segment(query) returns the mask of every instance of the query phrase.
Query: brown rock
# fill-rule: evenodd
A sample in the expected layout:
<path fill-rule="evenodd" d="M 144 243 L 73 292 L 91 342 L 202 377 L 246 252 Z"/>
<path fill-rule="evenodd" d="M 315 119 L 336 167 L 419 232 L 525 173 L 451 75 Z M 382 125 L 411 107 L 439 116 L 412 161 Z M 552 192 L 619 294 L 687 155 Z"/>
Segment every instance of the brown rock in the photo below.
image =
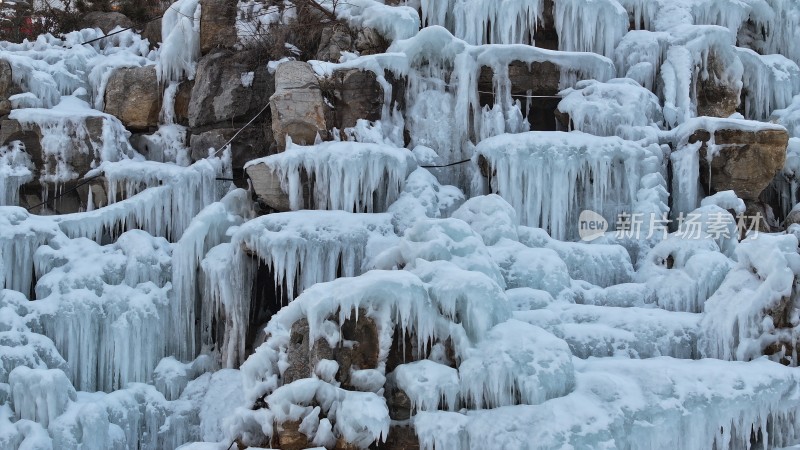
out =
<path fill-rule="evenodd" d="M 258 52 L 254 50 L 235 52 L 225 50 L 205 56 L 199 61 L 188 110 L 189 126 L 196 128 L 225 122 L 227 127 L 231 127 L 230 122 L 241 121 L 246 123 L 266 105 L 274 90 L 274 82 Z"/>
<path fill-rule="evenodd" d="M 188 126 L 189 120 L 189 109 L 191 101 L 192 90 L 194 85 L 194 80 L 189 81 L 183 81 L 179 86 L 175 97 L 174 110 L 176 122 L 181 125 Z"/>
<path fill-rule="evenodd" d="M 376 446 L 377 449 L 405 450 L 420 450 L 419 440 L 413 428 L 414 427 L 406 426 L 394 425 L 390 427 L 388 436 L 385 443 L 378 443 Z"/>
<path fill-rule="evenodd" d="M 358 30 L 354 44 L 356 50 L 362 55 L 368 55 L 385 53 L 389 46 L 389 42 L 378 32 L 372 28 L 365 27 Z"/>
<path fill-rule="evenodd" d="M 128 128 L 132 130 L 145 130 L 158 126 L 159 115 L 161 107 L 161 90 L 156 73 L 155 66 L 144 66 L 146 67 L 126 68 L 116 69 L 112 74 L 106 87 L 105 98 L 105 112 L 115 116 Z"/>
<path fill-rule="evenodd" d="M 288 194 L 282 190 L 280 180 L 275 172 L 265 164 L 261 163 L 250 166 L 245 170 L 254 190 L 259 202 L 271 209 L 280 212 L 290 211 L 290 202 Z"/>
<path fill-rule="evenodd" d="M 94 11 L 84 15 L 81 21 L 81 28 L 100 28 L 106 35 L 108 33 L 118 26 L 122 28 L 129 28 L 133 26 L 133 22 L 128 17 L 121 13 L 117 12 L 108 12 Z"/>
<path fill-rule="evenodd" d="M 289 421 L 278 425 L 276 432 L 278 437 L 279 448 L 282 450 L 303 450 L 311 447 L 308 437 L 303 433 L 299 431 L 301 421 Z"/>
<path fill-rule="evenodd" d="M 0 59 L 0 99 L 8 99 L 12 95 L 13 79 L 12 67 L 8 61 Z"/>
<path fill-rule="evenodd" d="M 333 112 L 334 126 L 341 130 L 355 126 L 359 119 L 374 121 L 380 119 L 383 105 L 383 90 L 373 72 L 354 69 L 349 69 L 334 73 L 332 78 L 334 93 L 334 107 Z"/>
<path fill-rule="evenodd" d="M 201 0 L 200 45 L 202 54 L 206 54 L 217 48 L 232 48 L 237 42 L 236 19 L 237 3 L 229 0 Z"/>
<path fill-rule="evenodd" d="M 707 60 L 707 65 L 705 69 L 710 74 L 705 80 L 701 78 L 697 81 L 697 116 L 722 117 L 729 117 L 735 113 L 740 101 L 740 90 L 734 87 L 727 85 L 718 80 L 722 79 L 726 68 L 718 62 L 718 59 L 712 51 Z"/>
<path fill-rule="evenodd" d="M 272 126 L 275 138 L 280 148 L 285 148 L 287 134 L 295 144 L 311 145 L 315 142 L 317 135 L 324 136 L 328 129 L 325 118 L 327 109 L 317 77 L 308 63 L 297 61 L 280 64 L 275 75 L 275 93 L 270 99 L 270 103 L 272 115 Z"/>
<path fill-rule="evenodd" d="M 315 59 L 323 61 L 327 61 L 338 62 L 343 51 L 350 51 L 353 46 L 353 40 L 347 27 L 337 23 L 323 29 L 321 33 L 321 41 Z"/>
<path fill-rule="evenodd" d="M 700 162 L 700 177 L 704 186 L 710 187 L 712 193 L 733 189 L 739 197 L 745 200 L 757 200 L 762 191 L 767 187 L 784 165 L 789 136 L 785 130 L 772 130 L 752 131 L 732 129 L 720 129 L 714 133 L 714 142 L 720 152 L 711 160 L 709 181 L 709 164 L 706 159 L 707 144 L 711 137 L 710 132 L 703 130 L 697 130 L 689 137 L 689 143 L 702 142 Z"/>
<path fill-rule="evenodd" d="M 556 112 L 560 98 L 554 97 L 559 93 L 561 74 L 559 66 L 550 62 L 532 63 L 529 68 L 528 64 L 520 61 L 513 61 L 508 67 L 508 72 L 511 85 L 511 94 L 521 96 L 528 95 L 543 96 L 530 103 L 530 110 L 526 112 L 528 119 L 534 131 L 551 130 L 556 130 Z M 491 68 L 484 66 L 481 70 L 478 82 L 479 97 L 481 106 L 494 105 L 495 101 L 493 93 L 493 73 Z"/>
<path fill-rule="evenodd" d="M 208 149 L 213 148 L 220 151 L 232 138 L 231 144 L 232 166 L 237 169 L 243 168 L 246 163 L 254 159 L 266 156 L 270 145 L 264 141 L 265 136 L 260 128 L 256 126 L 250 126 L 240 131 L 238 128 L 225 128 L 213 129 L 190 136 L 190 144 L 192 159 L 196 161 L 208 157 Z"/>

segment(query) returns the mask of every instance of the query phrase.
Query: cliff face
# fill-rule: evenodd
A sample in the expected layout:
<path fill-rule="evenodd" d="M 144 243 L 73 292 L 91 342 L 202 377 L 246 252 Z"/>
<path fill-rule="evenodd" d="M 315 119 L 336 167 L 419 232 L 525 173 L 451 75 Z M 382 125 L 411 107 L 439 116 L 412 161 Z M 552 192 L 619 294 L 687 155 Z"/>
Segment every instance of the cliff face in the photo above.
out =
<path fill-rule="evenodd" d="M 0 42 L 0 448 L 309 448 L 776 448 L 799 444 L 797 423 L 800 253 L 797 173 L 800 166 L 800 8 L 784 0 L 426 0 L 270 1 L 178 0 L 139 32 L 120 14 L 86 16 L 87 29 L 19 44 Z"/>

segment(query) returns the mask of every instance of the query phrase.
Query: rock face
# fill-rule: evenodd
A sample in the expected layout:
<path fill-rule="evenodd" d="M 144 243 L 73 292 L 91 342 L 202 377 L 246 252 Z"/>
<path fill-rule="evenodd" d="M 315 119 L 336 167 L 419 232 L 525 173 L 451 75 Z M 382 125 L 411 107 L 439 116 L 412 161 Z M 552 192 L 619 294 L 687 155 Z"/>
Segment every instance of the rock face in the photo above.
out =
<path fill-rule="evenodd" d="M 129 129 L 137 131 L 157 127 L 161 105 L 161 91 L 154 66 L 144 66 L 146 67 L 126 68 L 116 69 L 109 79 L 105 94 L 105 112 L 115 116 Z"/>
<path fill-rule="evenodd" d="M 19 140 L 25 144 L 25 148 L 36 168 L 45 173 L 53 173 L 56 166 L 63 165 L 63 162 L 58 161 L 55 155 L 47 154 L 43 148 L 42 141 L 42 131 L 36 124 L 25 128 L 17 120 L 7 119 L 0 121 L 0 145 L 5 145 L 13 141 Z M 86 135 L 81 137 L 73 136 L 73 144 L 80 145 L 79 139 L 82 139 L 85 146 L 91 148 L 98 145 L 102 145 L 104 118 L 100 117 L 87 117 L 85 121 Z M 90 170 L 99 162 L 91 152 L 84 153 L 76 150 L 67 163 L 68 169 L 76 173 L 81 177 Z"/>
<path fill-rule="evenodd" d="M 384 99 L 383 90 L 373 72 L 350 69 L 337 72 L 333 74 L 334 103 L 333 115 L 334 119 L 334 126 L 341 130 L 347 128 L 355 126 L 359 119 L 374 121 L 380 119 Z"/>
<path fill-rule="evenodd" d="M 286 144 L 286 135 L 290 136 L 293 142 L 297 144 L 314 144 L 317 135 L 325 135 L 328 128 L 326 124 L 326 106 L 318 80 L 310 65 L 304 62 L 293 61 L 279 65 L 275 75 L 275 93 L 270 99 L 273 132 L 279 147 L 284 148 Z"/>
<path fill-rule="evenodd" d="M 261 128 L 262 124 L 255 124 L 241 131 L 231 143 L 232 164 L 234 168 L 241 168 L 249 161 L 256 158 L 267 156 L 269 145 Z M 197 160 L 207 157 L 209 148 L 222 149 L 225 144 L 234 137 L 239 130 L 238 128 L 216 128 L 201 133 L 192 135 L 190 139 L 190 144 L 192 159 Z"/>
<path fill-rule="evenodd" d="M 112 30 L 118 26 L 122 28 L 128 28 L 133 26 L 132 22 L 128 17 L 121 13 L 117 12 L 105 12 L 95 11 L 84 15 L 81 21 L 81 26 L 84 28 L 100 28 L 103 32 L 107 34 Z"/>
<path fill-rule="evenodd" d="M 557 108 L 560 98 L 556 97 L 560 90 L 559 85 L 561 74 L 560 67 L 550 62 L 532 63 L 529 69 L 528 64 L 518 61 L 514 61 L 508 66 L 509 80 L 511 81 L 512 95 L 527 95 L 544 96 L 531 103 L 528 118 L 531 124 L 531 130 L 556 130 L 556 116 Z M 491 68 L 483 66 L 481 71 L 478 83 L 479 97 L 482 105 L 494 105 L 493 90 L 493 73 Z"/>
<path fill-rule="evenodd" d="M 284 384 L 313 375 L 318 362 L 324 359 L 336 361 L 340 365 L 335 379 L 340 382 L 343 389 L 354 390 L 363 390 L 364 386 L 356 386 L 351 379 L 351 370 L 375 369 L 378 365 L 379 352 L 377 327 L 374 321 L 366 316 L 366 311 L 361 310 L 358 315 L 358 319 L 352 318 L 345 321 L 341 327 L 342 337 L 353 345 L 331 348 L 323 338 L 311 345 L 309 341 L 309 327 L 307 319 L 301 319 L 292 326 L 288 355 L 287 368 L 284 374 Z"/>
<path fill-rule="evenodd" d="M 348 28 L 338 24 L 332 27 L 327 27 L 322 30 L 320 45 L 316 55 L 315 59 L 323 61 L 327 61 L 338 62 L 343 51 L 350 51 L 353 45 L 353 40 Z"/>
<path fill-rule="evenodd" d="M 217 48 L 231 48 L 237 43 L 236 21 L 237 3 L 229 0 L 200 0 L 201 10 L 200 45 L 202 54 L 206 54 Z"/>
<path fill-rule="evenodd" d="M 282 190 L 281 186 L 280 179 L 270 167 L 263 163 L 249 166 L 245 169 L 248 177 L 252 183 L 253 189 L 260 204 L 262 209 L 269 209 L 281 212 L 285 212 L 290 211 L 290 202 L 288 194 Z"/>
<path fill-rule="evenodd" d="M 12 68 L 9 62 L 5 60 L 0 60 L 0 116 L 5 116 L 10 112 L 12 105 L 8 99 L 14 92 L 14 88 Z"/>
<path fill-rule="evenodd" d="M 191 94 L 191 101 L 188 106 L 188 125 L 193 128 L 226 122 L 229 128 L 232 121 L 247 120 L 263 108 L 274 91 L 272 78 L 267 69 L 265 64 L 261 64 L 259 56 L 256 51 L 246 51 L 240 52 L 222 51 L 208 55 L 200 60 Z"/>
<path fill-rule="evenodd" d="M 706 158 L 707 146 L 712 134 L 704 130 L 695 131 L 689 139 L 689 143 L 703 142 L 701 149 L 700 168 L 701 182 L 713 192 L 732 190 L 742 199 L 755 201 L 784 165 L 789 136 L 785 130 L 771 130 L 749 131 L 730 129 L 719 129 L 714 134 L 714 142 L 720 152 L 710 161 L 710 181 L 709 177 L 709 164 Z"/>
<path fill-rule="evenodd" d="M 718 58 L 712 53 L 708 58 L 707 65 L 704 69 L 711 74 L 705 79 L 699 79 L 697 85 L 697 116 L 722 117 L 729 117 L 735 113 L 740 101 L 740 90 L 719 81 L 724 73 L 726 69 L 718 62 Z"/>

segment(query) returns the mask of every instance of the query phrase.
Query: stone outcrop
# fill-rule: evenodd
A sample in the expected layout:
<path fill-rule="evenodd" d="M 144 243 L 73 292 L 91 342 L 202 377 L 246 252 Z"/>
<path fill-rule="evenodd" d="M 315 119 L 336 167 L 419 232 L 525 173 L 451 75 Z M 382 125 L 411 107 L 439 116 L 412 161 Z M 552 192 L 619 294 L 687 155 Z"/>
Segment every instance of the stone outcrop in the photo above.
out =
<path fill-rule="evenodd" d="M 231 146 L 232 163 L 234 168 L 241 168 L 250 160 L 266 156 L 269 149 L 269 142 L 261 129 L 265 125 L 257 124 L 243 129 L 237 136 L 238 128 L 217 128 L 195 134 L 191 136 L 189 144 L 193 161 L 207 157 L 209 148 L 219 150 L 232 139 Z"/>
<path fill-rule="evenodd" d="M 265 106 L 273 91 L 273 80 L 266 67 L 256 51 L 244 51 L 240 52 L 220 51 L 206 56 L 200 60 L 188 107 L 188 125 L 193 128 L 201 127 L 225 122 L 227 127 L 231 127 L 231 122 L 248 120 Z"/>
<path fill-rule="evenodd" d="M 283 375 L 283 384 L 287 384 L 299 379 L 311 377 L 318 362 L 324 359 L 333 360 L 339 364 L 339 369 L 336 375 L 336 380 L 340 382 L 343 389 L 354 390 L 361 390 L 360 386 L 354 385 L 350 377 L 351 370 L 377 369 L 380 349 L 378 344 L 379 340 L 377 327 L 374 321 L 366 316 L 366 311 L 361 310 L 358 314 L 358 319 L 352 318 L 345 321 L 341 328 L 342 338 L 350 344 L 332 349 L 323 338 L 310 345 L 309 340 L 309 325 L 306 319 L 299 320 L 293 324 L 290 337 L 287 362 L 288 366 Z"/>
<path fill-rule="evenodd" d="M 217 48 L 232 48 L 237 42 L 236 19 L 237 7 L 237 3 L 229 0 L 200 0 L 201 9 L 200 40 L 201 53 L 206 54 Z"/>
<path fill-rule="evenodd" d="M 290 211 L 290 202 L 288 194 L 282 190 L 279 176 L 266 164 L 261 163 L 249 166 L 245 170 L 251 183 L 258 202 L 262 210 L 272 210 L 280 212 L 285 212 Z"/>
<path fill-rule="evenodd" d="M 527 116 L 531 124 L 531 130 L 556 130 L 555 119 L 557 108 L 560 98 L 556 97 L 560 90 L 561 70 L 558 65 L 549 62 L 533 63 L 529 65 L 520 61 L 513 61 L 508 67 L 508 73 L 511 84 L 512 95 L 529 95 L 542 96 L 531 103 Z M 493 73 L 491 68 L 484 66 L 481 70 L 478 82 L 479 97 L 482 106 L 494 104 L 493 87 Z"/>
<path fill-rule="evenodd" d="M 383 95 L 383 90 L 373 72 L 354 69 L 349 69 L 335 72 L 332 77 L 332 86 L 334 94 L 333 126 L 341 130 L 355 126 L 359 119 L 374 121 L 380 119 L 384 100 Z"/>
<path fill-rule="evenodd" d="M 341 56 L 343 51 L 351 51 L 353 48 L 353 39 L 348 28 L 338 23 L 333 26 L 324 28 L 321 33 L 320 44 L 315 59 L 323 61 L 327 61 L 338 62 Z"/>
<path fill-rule="evenodd" d="M 721 81 L 725 72 L 726 68 L 722 66 L 717 57 L 712 52 L 707 61 L 707 66 L 702 69 L 709 72 L 709 76 L 704 79 L 698 75 L 697 88 L 697 116 L 722 117 L 729 117 L 736 112 L 738 106 L 740 101 L 740 90 L 734 86 L 728 85 Z"/>
<path fill-rule="evenodd" d="M 708 143 L 711 138 L 711 133 L 705 130 L 697 130 L 689 137 L 689 143 L 703 142 L 700 152 L 700 174 L 701 182 L 714 193 L 727 190 L 734 190 L 739 197 L 746 201 L 756 201 L 775 176 L 783 167 L 786 156 L 786 150 L 789 138 L 786 130 L 766 130 L 752 131 L 733 129 L 718 129 L 714 134 L 714 144 L 719 152 L 710 161 L 710 181 L 709 177 L 709 164 L 706 158 Z"/>
<path fill-rule="evenodd" d="M 81 24 L 81 28 L 98 28 L 107 34 L 118 26 L 122 28 L 129 28 L 133 26 L 133 22 L 128 17 L 121 13 L 117 12 L 107 12 L 95 11 L 86 14 L 82 17 Z"/>
<path fill-rule="evenodd" d="M 325 136 L 328 127 L 326 121 L 326 105 L 318 79 L 308 63 L 296 61 L 282 63 L 275 72 L 275 92 L 270 99 L 270 104 L 272 115 L 272 127 L 275 138 L 280 148 L 285 148 L 287 134 L 295 144 L 314 144 L 317 135 Z"/>
<path fill-rule="evenodd" d="M 10 111 L 12 106 L 8 98 L 15 93 L 13 80 L 12 76 L 13 76 L 12 68 L 9 62 L 5 60 L 0 60 L 0 116 L 6 116 Z"/>
<path fill-rule="evenodd" d="M 141 67 L 116 69 L 109 78 L 105 93 L 105 112 L 115 116 L 130 130 L 139 131 L 157 127 L 161 108 L 161 91 L 154 66 Z"/>

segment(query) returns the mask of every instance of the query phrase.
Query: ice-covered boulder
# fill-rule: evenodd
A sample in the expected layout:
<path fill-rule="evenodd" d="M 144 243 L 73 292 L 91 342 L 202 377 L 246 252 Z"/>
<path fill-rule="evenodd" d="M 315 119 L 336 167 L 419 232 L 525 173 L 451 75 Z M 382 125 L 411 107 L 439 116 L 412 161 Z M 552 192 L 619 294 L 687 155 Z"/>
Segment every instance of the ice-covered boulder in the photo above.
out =
<path fill-rule="evenodd" d="M 158 125 L 162 90 L 156 74 L 155 65 L 131 68 L 120 68 L 113 71 L 106 86 L 104 105 L 104 111 L 116 117 L 130 130 L 145 130 Z"/>
<path fill-rule="evenodd" d="M 285 152 L 248 162 L 245 168 L 254 185 L 255 192 L 264 203 L 277 210 L 285 210 L 288 194 L 288 208 L 295 210 L 307 208 L 344 210 L 351 212 L 383 212 L 398 198 L 408 175 L 418 167 L 411 151 L 387 145 L 353 142 L 326 142 L 310 146 L 300 146 L 289 143 Z M 277 191 L 278 181 L 281 192 Z"/>
<path fill-rule="evenodd" d="M 564 122 L 576 130 L 601 136 L 623 135 L 631 127 L 659 127 L 663 125 L 663 117 L 658 97 L 648 90 L 639 85 L 636 81 L 628 79 L 613 79 L 604 84 L 595 80 L 587 80 L 577 83 L 575 87 L 560 92 L 563 97 L 558 106 L 558 112 L 565 116 Z"/>

